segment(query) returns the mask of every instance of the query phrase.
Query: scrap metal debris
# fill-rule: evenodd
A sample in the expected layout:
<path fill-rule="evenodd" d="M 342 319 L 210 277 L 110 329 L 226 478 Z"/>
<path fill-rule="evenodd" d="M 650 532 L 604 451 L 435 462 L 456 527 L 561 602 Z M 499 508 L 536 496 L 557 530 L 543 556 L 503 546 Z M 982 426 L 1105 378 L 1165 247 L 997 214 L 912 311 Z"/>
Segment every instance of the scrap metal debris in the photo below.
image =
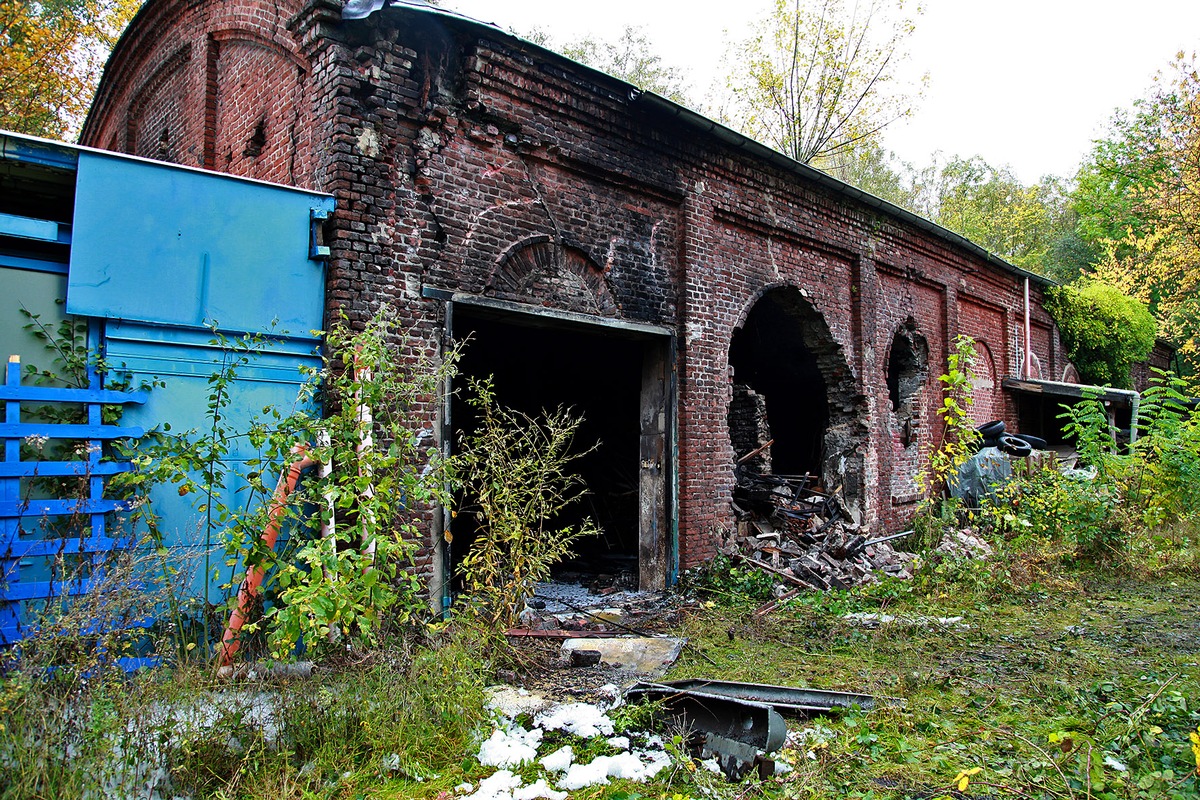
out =
<path fill-rule="evenodd" d="M 896 705 L 901 703 L 900 699 L 857 693 L 751 683 L 698 679 L 666 682 L 658 685 L 689 691 L 698 691 L 766 704 L 783 714 L 804 715 L 827 712 L 835 708 L 859 708 L 867 711 L 879 705 Z"/>
<path fill-rule="evenodd" d="M 722 545 L 722 553 L 770 573 L 793 587 L 818 591 L 877 583 L 879 573 L 906 578 L 912 577 L 914 555 L 895 550 L 891 543 L 903 534 L 870 539 L 868 529 L 857 524 L 841 501 L 841 486 L 829 493 L 817 490 L 813 477 L 761 474 L 740 463 L 735 469 L 737 481 L 732 502 L 739 521 L 736 528 Z"/>
<path fill-rule="evenodd" d="M 866 710 L 880 705 L 895 705 L 902 702 L 894 698 L 855 693 L 737 682 L 696 679 L 663 683 L 638 682 L 625 692 L 627 702 L 660 702 L 680 727 L 695 733 L 692 748 L 700 758 L 715 757 L 722 772 L 732 780 L 738 780 L 752 769 L 758 769 L 761 778 L 773 774 L 776 765 L 769 756 L 785 744 L 788 729 L 783 714 L 805 717 L 839 708 L 859 707 Z"/>
<path fill-rule="evenodd" d="M 691 745 L 701 759 L 715 757 L 723 773 L 732 780 L 739 780 L 756 766 L 764 777 L 773 773 L 774 762 L 765 757 L 781 748 L 786 740 L 786 724 L 781 715 L 768 704 L 701 690 L 687 690 L 664 684 L 638 683 L 626 691 L 627 702 L 660 702 L 678 726 L 695 734 Z"/>

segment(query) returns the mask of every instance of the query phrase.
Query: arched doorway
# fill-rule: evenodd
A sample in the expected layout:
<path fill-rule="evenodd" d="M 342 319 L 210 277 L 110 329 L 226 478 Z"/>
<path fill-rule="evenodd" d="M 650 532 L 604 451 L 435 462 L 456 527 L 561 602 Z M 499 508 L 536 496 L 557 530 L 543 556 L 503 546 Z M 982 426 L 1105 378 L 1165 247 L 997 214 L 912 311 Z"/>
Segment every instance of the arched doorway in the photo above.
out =
<path fill-rule="evenodd" d="M 868 432 L 863 420 L 865 405 L 856 387 L 841 346 L 835 341 L 823 317 L 796 287 L 780 287 L 767 290 L 755 303 L 731 339 L 729 362 L 732 369 L 733 394 L 728 421 L 736 459 L 773 440 L 761 457 L 748 462 L 756 469 L 778 475 L 808 476 L 828 491 L 839 489 L 851 513 L 860 512 L 863 495 L 863 457 Z"/>

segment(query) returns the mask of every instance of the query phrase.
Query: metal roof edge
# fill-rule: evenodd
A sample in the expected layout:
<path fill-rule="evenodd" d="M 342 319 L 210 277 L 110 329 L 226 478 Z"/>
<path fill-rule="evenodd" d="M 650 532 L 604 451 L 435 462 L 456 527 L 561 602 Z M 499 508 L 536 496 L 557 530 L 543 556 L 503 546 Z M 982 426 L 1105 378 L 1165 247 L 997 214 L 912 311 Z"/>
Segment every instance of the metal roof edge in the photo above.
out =
<path fill-rule="evenodd" d="M 0 129 L 0 161 L 5 160 L 33 163 L 46 167 L 73 171 L 77 168 L 78 158 L 77 150 L 73 146 L 53 140 L 22 134 L 13 133 Z"/>
<path fill-rule="evenodd" d="M 315 197 L 326 198 L 333 198 L 332 194 L 315 190 L 208 170 L 197 167 L 152 159 L 29 135 L 0 129 L 0 155 L 8 156 L 11 140 L 34 149 L 43 148 L 73 155 L 58 166 L 72 169 L 76 168 L 79 152 L 95 156 L 135 162 L 153 166 L 190 172 L 304 194 Z"/>
<path fill-rule="evenodd" d="M 1116 388 L 1091 384 L 1082 384 L 1031 378 L 1003 378 L 1002 383 L 1003 388 L 1013 391 L 1021 391 L 1037 394 L 1049 394 L 1057 396 L 1085 397 L 1090 393 L 1095 394 L 1101 399 L 1113 400 L 1118 399 L 1132 400 L 1141 396 L 1138 390 Z"/>
<path fill-rule="evenodd" d="M 635 89 L 634 99 L 645 99 L 648 103 L 676 116 L 692 126 L 699 128 L 719 139 L 752 155 L 828 188 L 835 192 L 896 217 L 913 226 L 931 233 L 954 246 L 972 253 L 987 262 L 1019 277 L 1026 278 L 1041 285 L 1058 285 L 1057 281 L 1017 266 L 999 257 L 967 238 L 906 209 L 845 182 L 808 164 L 796 160 L 724 125 L 652 92 Z"/>

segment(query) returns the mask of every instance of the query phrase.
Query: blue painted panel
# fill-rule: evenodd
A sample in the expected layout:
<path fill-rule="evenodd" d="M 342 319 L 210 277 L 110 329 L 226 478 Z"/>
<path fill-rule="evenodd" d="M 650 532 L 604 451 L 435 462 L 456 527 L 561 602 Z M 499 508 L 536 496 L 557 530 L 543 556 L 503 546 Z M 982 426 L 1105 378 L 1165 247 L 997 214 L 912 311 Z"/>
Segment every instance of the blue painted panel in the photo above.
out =
<path fill-rule="evenodd" d="M 70 233 L 68 227 L 56 222 L 15 215 L 0 213 L 0 235 L 29 239 L 54 243 L 70 244 Z"/>
<path fill-rule="evenodd" d="M 103 439 L 138 438 L 144 434 L 144 429 L 137 427 L 119 427 L 99 425 L 30 423 L 0 423 L 0 437 L 23 439 L 32 436 L 41 436 L 51 439 Z"/>
<path fill-rule="evenodd" d="M 120 425 L 153 428 L 169 423 L 172 434 L 207 430 L 211 422 L 207 415 L 209 376 L 219 371 L 227 354 L 213 343 L 209 332 L 126 323 L 111 323 L 106 330 L 106 360 L 120 372 L 130 374 L 134 384 L 159 379 L 166 385 L 149 391 L 145 405 L 125 409 Z M 301 366 L 318 368 L 321 362 L 313 341 L 270 338 L 237 371 L 237 380 L 230 387 L 230 401 L 225 411 L 225 422 L 236 431 L 246 430 L 255 418 L 265 418 L 273 408 L 285 416 L 298 408 L 299 391 L 304 381 Z M 181 575 L 182 588 L 215 602 L 224 598 L 219 585 L 227 580 L 231 569 L 222 566 L 218 580 L 204 579 L 205 551 L 210 567 L 224 565 L 223 541 L 219 531 L 208 532 L 204 516 L 196 509 L 202 498 L 195 495 L 180 496 L 174 486 L 157 486 L 150 496 L 167 546 Z M 261 455 L 245 437 L 230 440 L 227 462 L 230 468 L 222 494 L 226 505 L 241 510 L 263 501 L 250 495 L 245 475 L 251 469 L 245 462 Z M 273 487 L 281 464 L 263 480 Z"/>
<path fill-rule="evenodd" d="M 214 322 L 224 330 L 283 333 L 306 338 L 323 324 L 324 264 L 309 258 L 312 210 L 331 212 L 335 201 L 330 196 L 155 163 L 83 151 L 79 158 L 67 307 L 70 313 L 110 319 L 130 320 L 198 328 Z"/>
<path fill-rule="evenodd" d="M 53 261 L 40 258 L 29 258 L 0 253 L 0 268 L 4 267 L 41 272 L 48 272 L 66 275 L 68 271 L 68 264 L 64 262 Z"/>
<path fill-rule="evenodd" d="M 72 169 L 76 165 L 78 150 L 73 146 L 51 141 L 38 139 L 17 134 L 8 135 L 0 133 L 0 159 L 35 164 L 58 169 Z"/>

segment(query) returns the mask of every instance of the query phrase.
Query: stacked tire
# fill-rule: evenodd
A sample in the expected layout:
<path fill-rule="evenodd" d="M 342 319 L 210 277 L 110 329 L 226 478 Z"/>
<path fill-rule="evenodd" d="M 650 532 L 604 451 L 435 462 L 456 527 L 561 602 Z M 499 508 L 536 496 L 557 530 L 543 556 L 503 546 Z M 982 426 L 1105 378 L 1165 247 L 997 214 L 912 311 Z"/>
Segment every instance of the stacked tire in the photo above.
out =
<path fill-rule="evenodd" d="M 995 447 L 1007 455 L 1020 458 L 1029 456 L 1033 450 L 1044 450 L 1047 446 L 1046 441 L 1038 437 L 1025 434 L 1007 434 L 1005 423 L 1000 420 L 995 420 L 976 427 L 981 437 L 981 447 Z"/>

